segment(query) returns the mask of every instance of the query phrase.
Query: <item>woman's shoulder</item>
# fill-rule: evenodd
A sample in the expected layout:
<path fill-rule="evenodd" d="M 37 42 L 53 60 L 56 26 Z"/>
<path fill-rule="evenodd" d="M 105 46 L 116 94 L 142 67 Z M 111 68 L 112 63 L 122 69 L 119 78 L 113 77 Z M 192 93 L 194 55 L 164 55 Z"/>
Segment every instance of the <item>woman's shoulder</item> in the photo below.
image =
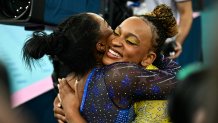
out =
<path fill-rule="evenodd" d="M 129 68 L 137 69 L 143 69 L 143 67 L 135 63 L 127 62 L 118 62 L 108 65 L 104 66 L 104 69 L 108 70 L 109 69 L 131 69 Z"/>

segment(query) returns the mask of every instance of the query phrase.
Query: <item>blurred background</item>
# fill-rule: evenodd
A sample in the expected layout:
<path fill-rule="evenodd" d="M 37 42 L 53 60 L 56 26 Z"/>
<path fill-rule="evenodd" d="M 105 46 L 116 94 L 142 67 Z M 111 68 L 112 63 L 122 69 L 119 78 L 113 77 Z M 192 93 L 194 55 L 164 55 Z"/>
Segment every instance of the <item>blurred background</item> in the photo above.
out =
<path fill-rule="evenodd" d="M 52 65 L 47 57 L 43 58 L 39 63 L 40 68 L 37 66 L 30 71 L 25 65 L 21 56 L 22 52 L 21 51 L 23 45 L 27 38 L 36 30 L 46 30 L 49 34 L 56 25 L 71 15 L 83 12 L 93 12 L 102 15 L 109 23 L 114 28 L 121 23 L 124 19 L 133 15 L 141 6 L 143 0 L 133 0 L 129 1 L 125 0 L 0 0 L 0 61 L 6 68 L 9 78 L 9 90 L 12 102 L 12 107 L 18 110 L 20 113 L 27 112 L 31 114 L 37 123 L 54 123 L 56 122 L 53 116 L 53 100 L 56 95 L 53 89 L 51 74 L 53 70 Z M 215 41 L 216 29 L 214 27 L 217 15 L 217 2 L 214 0 L 192 0 L 193 16 L 193 22 L 189 33 L 183 45 L 183 53 L 176 59 L 184 68 L 191 66 L 199 64 L 209 65 L 214 60 L 211 58 L 212 50 L 216 43 Z M 3 87 L 0 83 L 0 89 Z M 189 67 L 189 69 L 193 69 L 193 67 Z"/>

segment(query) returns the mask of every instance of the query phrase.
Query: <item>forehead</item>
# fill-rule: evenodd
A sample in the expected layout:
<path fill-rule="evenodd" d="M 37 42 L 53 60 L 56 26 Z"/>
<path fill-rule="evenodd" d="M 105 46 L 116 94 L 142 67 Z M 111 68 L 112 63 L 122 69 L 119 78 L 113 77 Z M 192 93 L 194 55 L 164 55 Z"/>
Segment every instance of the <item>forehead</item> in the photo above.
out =
<path fill-rule="evenodd" d="M 95 19 L 96 19 L 97 22 L 102 23 L 104 22 L 104 20 L 100 15 L 93 13 L 87 13 L 90 15 Z"/>
<path fill-rule="evenodd" d="M 128 18 L 121 23 L 120 26 L 120 27 L 128 29 L 132 29 L 130 30 L 129 31 L 133 30 L 137 30 L 144 31 L 150 29 L 149 25 L 140 18 L 138 17 L 131 17 L 129 18 Z"/>
<path fill-rule="evenodd" d="M 103 31 L 107 30 L 109 25 L 108 24 L 104 19 L 104 17 L 103 19 L 100 15 L 93 13 L 87 13 L 89 14 L 98 22 L 100 26 L 100 30 Z"/>
<path fill-rule="evenodd" d="M 150 28 L 149 24 L 142 20 L 141 18 L 137 17 L 131 17 L 129 18 L 128 18 L 121 23 L 119 27 L 121 28 L 123 32 L 127 33 L 131 33 L 135 35 L 140 38 L 140 40 L 150 39 L 152 36 L 151 28 Z"/>

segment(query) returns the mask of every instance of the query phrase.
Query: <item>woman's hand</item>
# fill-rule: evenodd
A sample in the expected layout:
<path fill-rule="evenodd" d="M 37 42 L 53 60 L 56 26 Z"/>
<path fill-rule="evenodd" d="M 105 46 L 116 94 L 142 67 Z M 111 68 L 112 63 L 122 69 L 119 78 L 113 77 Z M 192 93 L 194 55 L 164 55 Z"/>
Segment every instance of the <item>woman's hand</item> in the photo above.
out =
<path fill-rule="evenodd" d="M 58 123 L 65 123 L 66 122 L 66 118 L 63 110 L 61 107 L 61 104 L 59 99 L 57 95 L 53 103 L 53 105 L 54 117 L 57 119 Z"/>
<path fill-rule="evenodd" d="M 72 88 L 72 86 L 70 86 L 69 82 L 65 79 L 59 79 L 59 84 L 60 82 L 59 88 L 59 92 L 61 100 L 61 104 L 63 108 L 66 119 L 68 123 L 81 123 L 85 122 L 85 121 L 80 114 L 79 110 L 80 106 L 79 96 L 78 91 L 78 83 L 77 79 L 75 83 Z"/>
<path fill-rule="evenodd" d="M 176 43 L 176 47 L 174 48 L 175 54 L 170 55 L 168 58 L 173 59 L 175 59 L 179 57 L 182 52 L 182 45 L 179 43 L 175 41 Z"/>

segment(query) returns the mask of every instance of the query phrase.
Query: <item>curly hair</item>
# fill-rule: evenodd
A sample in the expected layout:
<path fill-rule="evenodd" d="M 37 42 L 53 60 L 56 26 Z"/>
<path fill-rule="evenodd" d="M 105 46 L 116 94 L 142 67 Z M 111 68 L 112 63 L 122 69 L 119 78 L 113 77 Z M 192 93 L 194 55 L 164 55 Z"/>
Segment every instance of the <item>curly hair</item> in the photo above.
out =
<path fill-rule="evenodd" d="M 143 15 L 139 15 L 139 17 L 143 19 L 146 23 L 150 25 L 152 33 L 153 33 L 152 41 L 153 45 L 152 44 L 153 50 L 157 53 L 159 53 L 160 52 L 162 47 L 165 42 L 166 39 L 174 36 L 178 33 L 178 29 L 176 20 L 174 16 L 173 15 L 171 8 L 164 4 L 160 4 L 162 5 L 158 5 L 151 13 L 147 13 Z"/>

